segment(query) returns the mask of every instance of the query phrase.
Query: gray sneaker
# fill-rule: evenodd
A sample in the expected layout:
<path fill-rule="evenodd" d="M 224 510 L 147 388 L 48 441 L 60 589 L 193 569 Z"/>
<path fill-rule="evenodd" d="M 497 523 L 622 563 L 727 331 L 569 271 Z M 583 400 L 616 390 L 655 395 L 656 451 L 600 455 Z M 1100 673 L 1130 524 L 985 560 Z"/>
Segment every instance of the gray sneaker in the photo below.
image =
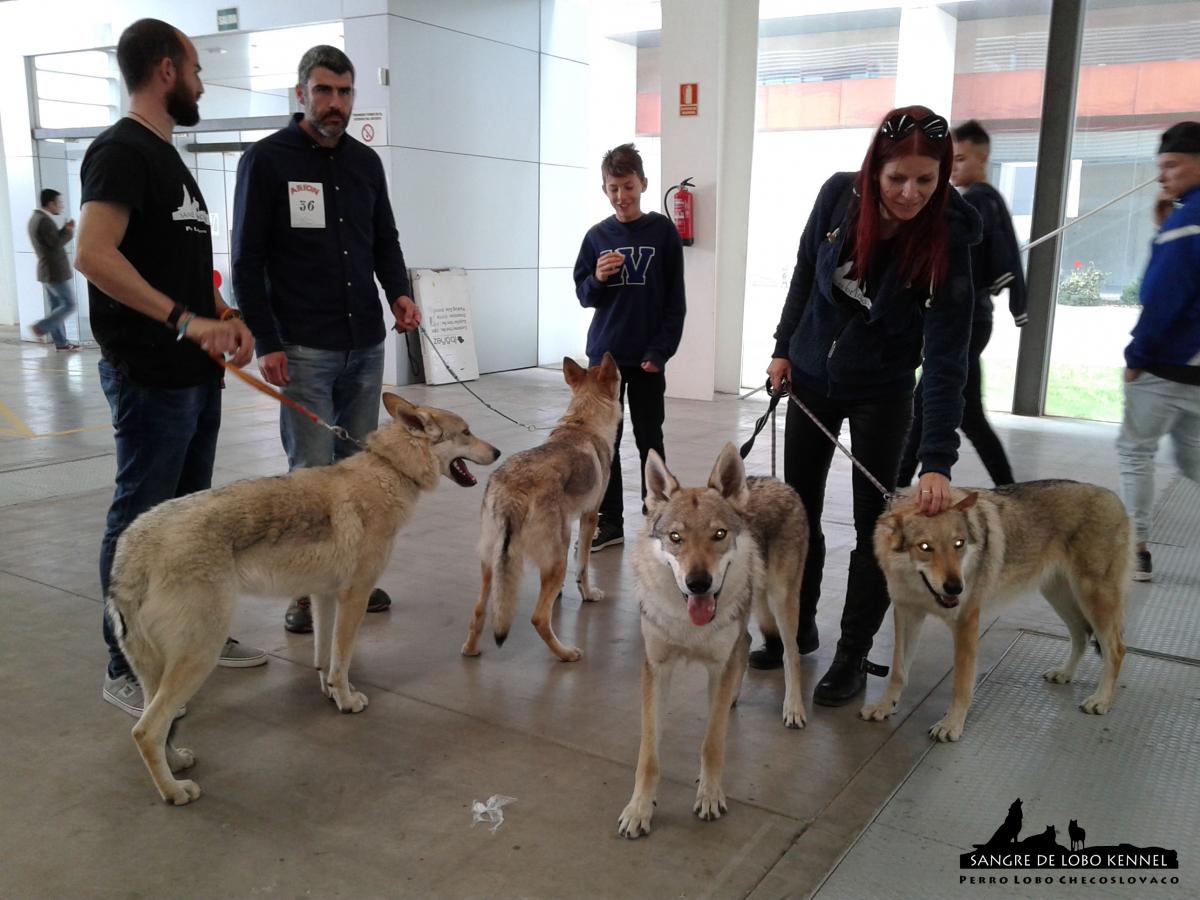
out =
<path fill-rule="evenodd" d="M 268 657 L 266 652 L 260 649 L 241 645 L 237 640 L 230 637 L 226 640 L 218 659 L 218 666 L 235 668 L 254 667 L 266 664 Z"/>
<path fill-rule="evenodd" d="M 106 672 L 102 693 L 103 699 L 135 718 L 140 718 L 144 708 L 144 700 L 142 687 L 131 673 L 115 679 L 108 677 Z M 186 706 L 181 706 L 176 712 L 174 718 L 178 719 L 187 714 Z"/>

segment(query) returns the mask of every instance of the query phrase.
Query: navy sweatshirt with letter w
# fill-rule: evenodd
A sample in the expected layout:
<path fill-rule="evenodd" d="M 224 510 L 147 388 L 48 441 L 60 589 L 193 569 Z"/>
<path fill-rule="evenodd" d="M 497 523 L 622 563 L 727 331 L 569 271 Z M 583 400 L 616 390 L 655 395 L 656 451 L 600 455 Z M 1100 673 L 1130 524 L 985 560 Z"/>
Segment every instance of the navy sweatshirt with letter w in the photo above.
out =
<path fill-rule="evenodd" d="M 685 312 L 685 298 L 682 244 L 673 223 L 659 213 L 651 212 L 630 223 L 620 223 L 614 215 L 592 227 L 584 237 L 574 269 L 577 298 L 583 307 L 595 309 L 587 340 L 587 351 L 590 365 L 599 365 L 605 352 L 610 352 L 619 366 L 637 366 L 648 360 L 662 368 L 678 348 L 682 334 Z M 595 278 L 597 260 L 612 249 L 621 252 L 625 258 L 623 268 L 603 283 Z"/>

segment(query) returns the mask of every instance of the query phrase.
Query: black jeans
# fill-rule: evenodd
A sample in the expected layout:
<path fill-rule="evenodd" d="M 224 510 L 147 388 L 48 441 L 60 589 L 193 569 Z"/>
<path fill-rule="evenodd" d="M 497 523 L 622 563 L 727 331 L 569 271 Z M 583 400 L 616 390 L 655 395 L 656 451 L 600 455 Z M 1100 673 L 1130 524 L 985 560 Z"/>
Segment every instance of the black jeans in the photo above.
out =
<path fill-rule="evenodd" d="M 630 418 L 641 465 L 641 498 L 645 499 L 645 464 L 649 450 L 654 448 L 665 461 L 662 426 L 665 418 L 665 372 L 649 373 L 636 366 L 620 366 L 622 381 L 620 395 L 622 417 L 618 425 L 608 486 L 598 511 L 602 521 L 623 527 L 623 481 L 621 468 L 620 449 L 624 428 L 624 411 L 627 393 Z"/>
<path fill-rule="evenodd" d="M 964 389 L 964 410 L 960 428 L 975 448 L 989 476 L 996 486 L 1014 483 L 1014 476 L 1002 445 L 986 418 L 983 402 L 980 356 L 991 338 L 993 323 L 989 320 L 974 322 L 969 348 L 968 374 Z M 910 485 L 918 464 L 917 456 L 922 435 L 923 407 L 922 383 L 918 383 L 914 393 L 914 414 L 912 427 L 907 441 L 899 474 L 899 485 Z"/>
<path fill-rule="evenodd" d="M 874 557 L 873 542 L 876 521 L 885 508 L 884 496 L 855 468 L 852 479 L 853 510 L 856 544 L 850 555 L 846 598 L 842 617 L 839 650 L 856 655 L 867 655 L 890 602 L 883 574 Z M 830 431 L 837 435 L 845 418 L 849 420 L 851 452 L 890 492 L 895 486 L 897 469 L 912 415 L 911 395 L 906 391 L 883 399 L 851 402 L 828 398 L 795 386 L 793 391 Z M 809 518 L 810 537 L 801 593 L 801 630 L 816 616 L 826 552 L 821 522 L 828 474 L 835 447 L 801 410 L 789 402 L 786 422 L 784 464 L 785 481 L 799 493 Z"/>

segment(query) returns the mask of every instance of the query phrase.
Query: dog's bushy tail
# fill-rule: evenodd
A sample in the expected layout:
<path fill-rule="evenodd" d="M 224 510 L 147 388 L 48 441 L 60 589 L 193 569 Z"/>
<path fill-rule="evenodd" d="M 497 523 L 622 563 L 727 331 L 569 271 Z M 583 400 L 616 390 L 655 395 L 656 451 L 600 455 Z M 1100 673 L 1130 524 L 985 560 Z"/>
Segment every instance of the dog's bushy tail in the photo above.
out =
<path fill-rule="evenodd" d="M 106 602 L 106 611 L 121 649 L 139 682 L 145 685 L 154 685 L 160 682 L 165 662 L 160 649 L 143 627 L 140 612 L 150 589 L 149 573 L 122 554 L 119 547 L 112 571 Z"/>
<path fill-rule="evenodd" d="M 520 500 L 501 490 L 493 490 L 493 484 L 489 484 L 489 490 L 483 505 L 483 524 L 480 546 L 481 559 L 492 567 L 492 587 L 490 595 L 490 607 L 494 637 L 497 645 L 502 645 L 507 637 L 519 605 L 519 587 L 523 564 L 523 556 L 519 538 L 526 515 L 526 509 Z"/>

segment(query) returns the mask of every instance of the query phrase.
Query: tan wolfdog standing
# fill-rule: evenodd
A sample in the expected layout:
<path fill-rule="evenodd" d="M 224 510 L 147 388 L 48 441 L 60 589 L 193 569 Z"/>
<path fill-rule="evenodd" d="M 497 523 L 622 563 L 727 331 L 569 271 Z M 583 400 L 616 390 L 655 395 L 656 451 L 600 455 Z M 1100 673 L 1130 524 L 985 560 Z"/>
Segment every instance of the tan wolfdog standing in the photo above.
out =
<path fill-rule="evenodd" d="M 801 500 L 792 488 L 772 478 L 748 478 L 734 444 L 725 445 L 704 488 L 682 488 L 654 450 L 649 453 L 646 466 L 648 521 L 634 549 L 634 565 L 646 657 L 642 675 L 641 739 L 634 791 L 618 822 L 619 834 L 632 839 L 649 833 L 659 773 L 658 750 L 660 722 L 674 666 L 681 661 L 699 661 L 708 671 L 710 717 L 702 746 L 700 779 L 693 811 L 704 820 L 718 819 L 728 808 L 721 783 L 728 720 L 746 669 L 750 639 L 747 628 L 752 610 L 762 630 L 783 634 L 785 688 L 782 715 L 786 728 L 802 728 L 805 723 L 798 645 L 794 639 L 799 623 L 799 595 L 809 536 L 807 519 Z"/>
<path fill-rule="evenodd" d="M 518 593 L 525 559 L 532 561 L 540 572 L 540 591 L 531 623 L 560 661 L 576 661 L 582 657 L 581 649 L 561 644 L 550 625 L 552 608 L 563 587 L 569 551 L 572 521 L 579 519 L 579 533 L 576 553 L 577 583 L 583 601 L 593 602 L 603 599 L 603 593 L 590 585 L 588 574 L 592 538 L 597 525 L 599 505 L 607 487 L 617 426 L 622 413 L 619 401 L 620 375 L 614 359 L 606 352 L 601 365 L 586 370 L 570 358 L 564 358 L 562 373 L 573 394 L 565 415 L 542 445 L 515 454 L 491 476 L 483 500 L 480 544 L 481 589 L 461 654 L 475 657 L 490 602 L 495 640 L 499 647 L 506 639 L 518 606 Z"/>
<path fill-rule="evenodd" d="M 1039 589 L 1070 631 L 1071 648 L 1063 664 L 1042 674 L 1053 683 L 1071 682 L 1090 635 L 1095 634 L 1105 669 L 1097 690 L 1080 704 L 1085 713 L 1106 714 L 1111 707 L 1125 651 L 1122 635 L 1123 616 L 1133 552 L 1133 531 L 1122 501 L 1106 488 L 1062 479 L 1013 484 L 994 490 L 953 489 L 953 507 L 933 517 L 920 514 L 911 493 L 900 495 L 894 507 L 879 518 L 875 534 L 875 553 L 885 574 L 895 616 L 895 649 L 890 681 L 880 701 L 862 707 L 861 717 L 878 722 L 891 714 L 900 698 L 925 617 L 932 613 L 952 630 L 955 646 L 953 699 L 945 717 L 929 730 L 938 741 L 958 741 L 974 694 L 980 614 L 1028 591 Z"/>
<path fill-rule="evenodd" d="M 314 655 L 322 692 L 343 712 L 360 712 L 368 700 L 347 681 L 356 636 L 372 590 L 390 557 L 396 533 L 412 515 L 419 492 L 435 488 L 443 476 L 465 487 L 476 483 L 463 460 L 489 465 L 500 451 L 473 435 L 461 417 L 440 409 L 416 407 L 394 394 L 383 394 L 384 405 L 394 420 L 369 435 L 364 451 L 329 467 L 297 469 L 284 476 L 251 479 L 166 502 L 140 516 L 119 539 L 107 603 L 120 644 L 144 690 L 146 705 L 132 736 L 162 798 L 178 806 L 200 797 L 198 784 L 171 775 L 194 764 L 192 752 L 170 746 L 168 735 L 176 710 L 193 696 L 216 665 L 239 593 L 283 597 L 311 596 L 314 616 Z"/>

